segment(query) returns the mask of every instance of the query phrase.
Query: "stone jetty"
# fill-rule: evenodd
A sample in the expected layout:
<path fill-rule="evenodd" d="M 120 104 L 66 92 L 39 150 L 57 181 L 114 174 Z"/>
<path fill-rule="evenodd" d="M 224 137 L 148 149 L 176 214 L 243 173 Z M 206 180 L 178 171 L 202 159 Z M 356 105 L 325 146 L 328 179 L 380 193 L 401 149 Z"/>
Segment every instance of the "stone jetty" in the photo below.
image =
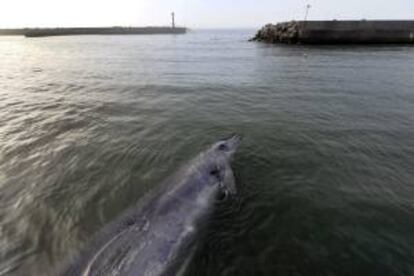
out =
<path fill-rule="evenodd" d="M 59 36 L 82 35 L 138 35 L 161 34 L 185 34 L 188 30 L 184 27 L 178 27 L 172 26 L 174 27 L 103 27 L 65 28 L 36 28 L 14 29 L 0 29 L 0 36 L 9 36 L 13 35 L 29 37 L 36 37 Z"/>
<path fill-rule="evenodd" d="M 250 40 L 255 41 L 261 41 L 271 43 L 304 44 L 414 44 L 414 20 L 400 21 L 369 21 L 365 20 L 357 21 L 340 21 L 334 20 L 332 21 L 294 21 L 275 24 L 268 24 L 258 31 L 255 37 Z"/>

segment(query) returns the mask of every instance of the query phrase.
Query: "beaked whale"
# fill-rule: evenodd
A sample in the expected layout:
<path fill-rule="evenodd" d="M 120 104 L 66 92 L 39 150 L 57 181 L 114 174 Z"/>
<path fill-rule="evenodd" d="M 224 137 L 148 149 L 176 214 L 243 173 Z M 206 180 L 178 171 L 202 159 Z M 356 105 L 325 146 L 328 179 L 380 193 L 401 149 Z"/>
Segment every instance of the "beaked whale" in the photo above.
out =
<path fill-rule="evenodd" d="M 189 163 L 161 185 L 160 191 L 145 198 L 143 203 L 131 208 L 100 232 L 89 247 L 76 258 L 61 274 L 67 276 L 102 276 L 106 275 L 139 276 L 176 275 L 184 271 L 190 260 L 198 234 L 201 231 L 213 210 L 217 200 L 223 200 L 236 192 L 235 180 L 230 164 L 233 156 L 241 141 L 239 136 L 233 135 L 214 144 L 208 149 L 200 154 Z"/>

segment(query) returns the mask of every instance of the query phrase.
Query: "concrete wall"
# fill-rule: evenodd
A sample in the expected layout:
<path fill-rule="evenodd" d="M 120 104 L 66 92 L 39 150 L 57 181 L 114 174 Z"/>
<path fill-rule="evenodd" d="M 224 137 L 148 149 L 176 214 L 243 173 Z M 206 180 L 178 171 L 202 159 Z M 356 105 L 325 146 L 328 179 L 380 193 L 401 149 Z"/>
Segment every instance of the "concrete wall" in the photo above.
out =
<path fill-rule="evenodd" d="M 263 27 L 252 40 L 274 43 L 305 44 L 398 44 L 414 44 L 414 21 L 366 21 L 295 21 L 278 23 L 277 25 L 269 24 Z"/>
<path fill-rule="evenodd" d="M 26 34 L 27 29 L 0 29 L 0 36 L 12 36 L 17 35 L 21 36 Z"/>
<path fill-rule="evenodd" d="M 180 27 L 173 28 L 169 27 L 103 27 L 101 28 L 50 28 L 16 29 L 0 29 L 0 35 L 24 35 L 27 37 L 58 36 L 69 35 L 130 35 L 153 34 L 182 34 L 186 33 L 187 29 Z"/>
<path fill-rule="evenodd" d="M 329 44 L 336 43 L 340 44 L 349 43 L 414 43 L 414 21 L 309 21 L 305 22 L 300 20 L 299 25 L 299 42 L 306 44 Z"/>

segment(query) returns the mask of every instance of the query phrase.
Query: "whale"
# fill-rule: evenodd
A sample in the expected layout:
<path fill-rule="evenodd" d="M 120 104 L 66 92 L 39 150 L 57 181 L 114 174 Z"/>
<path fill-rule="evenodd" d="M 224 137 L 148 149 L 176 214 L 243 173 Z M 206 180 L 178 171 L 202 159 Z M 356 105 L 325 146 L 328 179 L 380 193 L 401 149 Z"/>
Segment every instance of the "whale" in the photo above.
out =
<path fill-rule="evenodd" d="M 241 137 L 237 135 L 232 135 L 211 145 L 159 185 L 158 189 L 149 193 L 111 223 L 104 227 L 81 252 L 66 265 L 60 275 L 69 276 L 98 276 L 112 275 L 139 276 L 182 275 L 191 261 L 198 243 L 202 237 L 203 231 L 207 226 L 219 202 L 225 201 L 234 197 L 237 192 L 234 174 L 231 165 L 235 153 L 241 142 Z"/>

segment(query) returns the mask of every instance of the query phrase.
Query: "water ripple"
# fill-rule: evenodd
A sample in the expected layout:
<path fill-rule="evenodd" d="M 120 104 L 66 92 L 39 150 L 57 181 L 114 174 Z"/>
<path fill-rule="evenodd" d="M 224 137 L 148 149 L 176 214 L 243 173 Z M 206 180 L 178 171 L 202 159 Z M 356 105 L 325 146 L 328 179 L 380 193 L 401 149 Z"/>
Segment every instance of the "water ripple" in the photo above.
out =
<path fill-rule="evenodd" d="M 83 246 L 96 231 L 142 197 L 147 192 L 212 142 L 236 131 L 244 136 L 243 144 L 235 159 L 234 168 L 239 192 L 236 200 L 220 204 L 188 272 L 192 275 L 411 275 L 414 271 L 413 208 L 414 114 L 413 49 L 409 47 L 289 47 L 247 43 L 252 31 L 195 31 L 185 36 L 75 37 L 35 40 L 0 37 L 0 208 L 0 275 L 53 275 L 63 260 Z"/>

